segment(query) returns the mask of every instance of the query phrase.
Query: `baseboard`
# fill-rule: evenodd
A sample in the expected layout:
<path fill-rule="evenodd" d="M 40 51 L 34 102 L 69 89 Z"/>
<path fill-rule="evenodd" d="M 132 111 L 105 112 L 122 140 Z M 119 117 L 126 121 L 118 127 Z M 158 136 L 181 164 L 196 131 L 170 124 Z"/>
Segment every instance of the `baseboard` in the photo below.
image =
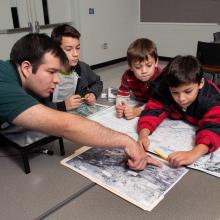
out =
<path fill-rule="evenodd" d="M 126 57 L 124 57 L 116 59 L 101 63 L 93 65 L 91 67 L 93 70 L 96 69 L 104 67 L 115 64 L 126 61 Z"/>
<path fill-rule="evenodd" d="M 167 61 L 168 62 L 172 60 L 174 58 L 171 57 L 159 56 L 159 60 L 162 61 Z"/>
<path fill-rule="evenodd" d="M 97 64 L 93 65 L 91 65 L 91 67 L 93 70 L 96 69 L 104 67 L 115 64 L 126 61 L 128 59 L 125 57 L 121 57 L 123 58 L 120 58 L 112 60 Z M 167 61 L 169 62 L 172 58 L 170 57 L 159 56 L 159 60 L 163 61 Z"/>

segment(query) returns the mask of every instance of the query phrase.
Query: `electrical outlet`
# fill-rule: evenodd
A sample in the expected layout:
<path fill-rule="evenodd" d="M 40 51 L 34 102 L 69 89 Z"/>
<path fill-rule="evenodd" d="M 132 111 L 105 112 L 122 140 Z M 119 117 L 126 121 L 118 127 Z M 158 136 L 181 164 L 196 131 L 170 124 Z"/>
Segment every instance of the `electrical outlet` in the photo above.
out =
<path fill-rule="evenodd" d="M 102 49 L 108 49 L 108 43 L 103 43 L 102 47 L 104 48 Z"/>
<path fill-rule="evenodd" d="M 90 15 L 94 15 L 95 13 L 95 12 L 94 8 L 89 8 L 89 13 Z"/>

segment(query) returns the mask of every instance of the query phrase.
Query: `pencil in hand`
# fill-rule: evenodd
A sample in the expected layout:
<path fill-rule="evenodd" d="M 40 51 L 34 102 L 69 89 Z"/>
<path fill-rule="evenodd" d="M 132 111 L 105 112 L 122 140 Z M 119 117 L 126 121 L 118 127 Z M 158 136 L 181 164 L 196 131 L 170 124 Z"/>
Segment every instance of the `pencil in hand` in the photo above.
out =
<path fill-rule="evenodd" d="M 161 158 L 167 161 L 168 160 L 168 156 L 166 155 L 158 149 L 154 149 L 154 153 Z"/>
<path fill-rule="evenodd" d="M 83 101 L 87 99 L 86 97 L 81 97 L 82 102 Z"/>

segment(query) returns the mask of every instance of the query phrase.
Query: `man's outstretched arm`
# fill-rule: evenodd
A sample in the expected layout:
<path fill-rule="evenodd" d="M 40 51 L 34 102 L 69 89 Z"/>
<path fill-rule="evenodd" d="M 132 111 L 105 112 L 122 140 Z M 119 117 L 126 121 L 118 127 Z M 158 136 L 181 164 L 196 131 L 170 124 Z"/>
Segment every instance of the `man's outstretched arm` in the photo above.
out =
<path fill-rule="evenodd" d="M 77 142 L 88 146 L 101 147 L 123 148 L 130 158 L 128 161 L 130 168 L 139 170 L 144 169 L 148 161 L 148 158 L 143 148 L 138 145 L 134 140 L 126 135 L 119 132 L 114 131 L 88 119 L 75 115 L 68 113 L 54 110 L 40 104 L 34 106 L 29 108 L 14 119 L 13 123 L 24 127 L 29 129 L 36 130 L 52 135 L 59 136 L 63 137 L 69 140 Z M 150 160 L 150 163 L 158 163 Z"/>

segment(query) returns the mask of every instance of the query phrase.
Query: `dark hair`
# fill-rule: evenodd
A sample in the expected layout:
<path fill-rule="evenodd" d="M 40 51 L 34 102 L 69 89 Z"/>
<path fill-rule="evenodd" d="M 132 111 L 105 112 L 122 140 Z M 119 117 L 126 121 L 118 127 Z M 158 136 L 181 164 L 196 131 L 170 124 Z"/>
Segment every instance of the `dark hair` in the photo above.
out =
<path fill-rule="evenodd" d="M 154 61 L 157 62 L 158 58 L 157 50 L 156 46 L 154 42 L 148 39 L 144 38 L 140 38 L 131 43 L 127 51 L 127 60 L 129 65 L 131 66 L 132 64 L 132 62 L 137 61 L 141 62 L 146 59 L 147 61 L 150 55 L 152 57 L 156 60 Z"/>
<path fill-rule="evenodd" d="M 10 60 L 15 64 L 21 65 L 23 61 L 28 61 L 32 64 L 33 68 L 33 73 L 37 73 L 36 72 L 39 66 L 43 61 L 43 56 L 47 53 L 52 53 L 55 57 L 59 58 L 62 64 L 65 65 L 69 62 L 65 54 L 58 44 L 45 34 L 33 33 L 30 34 L 26 35 L 18 40 L 14 45 L 11 50 L 10 56 Z"/>
<path fill-rule="evenodd" d="M 164 70 L 164 73 L 165 81 L 169 87 L 177 87 L 184 84 L 191 83 L 200 83 L 203 77 L 203 73 L 202 70 L 201 65 L 197 59 L 193 56 L 189 55 L 185 56 L 182 56 L 178 55 L 170 62 Z"/>
<path fill-rule="evenodd" d="M 51 38 L 55 40 L 60 46 L 62 39 L 62 37 L 70 37 L 79 39 L 81 35 L 80 34 L 78 30 L 71 26 L 67 24 L 64 24 L 60 25 L 54 28 L 51 34 Z"/>

